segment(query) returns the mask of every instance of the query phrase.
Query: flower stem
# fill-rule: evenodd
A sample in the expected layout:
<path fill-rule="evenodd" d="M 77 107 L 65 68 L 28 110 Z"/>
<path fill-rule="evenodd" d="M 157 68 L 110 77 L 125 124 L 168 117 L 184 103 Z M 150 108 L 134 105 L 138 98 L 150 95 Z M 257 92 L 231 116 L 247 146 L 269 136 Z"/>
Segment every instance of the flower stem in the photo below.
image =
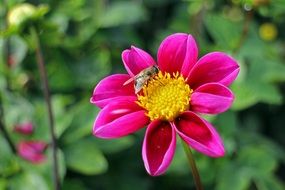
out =
<path fill-rule="evenodd" d="M 48 111 L 49 126 L 50 130 L 51 137 L 52 153 L 53 173 L 54 188 L 55 190 L 59 190 L 60 188 L 60 183 L 58 166 L 57 153 L 57 145 L 55 131 L 53 114 L 50 96 L 50 92 L 48 83 L 47 74 L 45 67 L 45 65 L 43 55 L 41 48 L 39 37 L 35 27 L 33 25 L 30 29 L 31 34 L 36 46 L 36 59 L 41 79 L 43 87 L 43 91 Z"/>
<path fill-rule="evenodd" d="M 11 151 L 15 154 L 17 153 L 15 146 L 6 129 L 4 119 L 4 111 L 3 107 L 1 93 L 0 96 L 0 130 L 7 142 L 10 147 Z M 9 37 L 7 37 L 7 38 L 3 40 L 3 51 L 4 61 L 7 65 L 7 69 L 9 67 L 9 63 L 10 47 Z M 8 13 L 8 4 L 7 0 L 5 0 L 3 1 L 4 13 L 4 19 L 3 17 L 4 23 L 4 29 L 6 29 L 9 27 L 5 18 L 7 17 Z M 8 75 L 6 78 L 7 90 L 10 90 L 10 80 Z"/>
<path fill-rule="evenodd" d="M 6 129 L 2 121 L 2 119 L 0 119 L 0 130 L 3 135 L 3 136 L 6 140 L 7 141 L 9 146 L 10 146 L 10 148 L 15 155 L 16 153 L 16 149 Z"/>
<path fill-rule="evenodd" d="M 3 52 L 4 62 L 6 63 L 6 67 L 5 68 L 9 69 L 11 67 L 10 62 L 10 55 L 11 51 L 10 46 L 10 38 L 9 36 L 3 39 Z M 8 23 L 6 18 L 8 17 L 8 0 L 4 0 L 3 2 L 4 12 L 3 22 L 4 30 L 8 29 Z M 11 83 L 9 74 L 6 74 L 6 88 L 9 92 L 11 90 L 11 86 L 10 83 Z"/>
<path fill-rule="evenodd" d="M 11 150 L 15 155 L 16 153 L 17 152 L 14 144 L 8 133 L 4 124 L 4 111 L 2 106 L 2 102 L 1 99 L 2 101 L 1 97 L 2 98 L 0 95 L 0 130 L 7 142 L 10 147 Z"/>
<path fill-rule="evenodd" d="M 233 54 L 237 54 L 246 40 L 249 32 L 250 26 L 251 20 L 252 22 L 253 14 L 254 14 L 253 10 L 250 10 L 246 12 L 246 15 L 245 20 L 243 24 L 242 33 L 238 43 L 233 52 Z"/>
<path fill-rule="evenodd" d="M 192 174 L 195 182 L 196 188 L 196 190 L 203 190 L 203 188 L 200 178 L 199 172 L 198 172 L 196 164 L 192 154 L 191 150 L 187 144 L 182 140 L 183 147 L 188 160 L 189 164 L 191 168 Z"/>

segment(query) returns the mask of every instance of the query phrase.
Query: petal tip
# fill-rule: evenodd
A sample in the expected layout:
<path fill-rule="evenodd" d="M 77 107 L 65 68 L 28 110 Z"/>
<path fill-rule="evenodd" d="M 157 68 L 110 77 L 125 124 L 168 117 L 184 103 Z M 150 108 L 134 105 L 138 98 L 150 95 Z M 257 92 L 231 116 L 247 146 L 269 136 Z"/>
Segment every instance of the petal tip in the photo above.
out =
<path fill-rule="evenodd" d="M 100 137 L 100 135 L 98 135 L 98 131 L 101 129 L 98 129 L 98 128 L 94 126 L 92 131 L 92 135 L 96 137 Z"/>
<path fill-rule="evenodd" d="M 92 96 L 89 101 L 90 101 L 91 104 L 95 104 L 95 100 L 94 102 L 93 98 L 94 100 L 93 96 Z"/>
<path fill-rule="evenodd" d="M 130 76 L 133 76 L 137 74 L 142 70 L 150 66 L 155 64 L 155 62 L 151 55 L 149 54 L 145 51 L 132 45 L 129 49 L 123 51 L 121 56 L 125 67 Z"/>
<path fill-rule="evenodd" d="M 163 174 L 163 172 L 160 172 L 157 171 L 153 172 L 148 172 L 149 175 L 153 177 L 159 176 Z"/>
<path fill-rule="evenodd" d="M 132 45 L 131 45 L 131 48 L 129 49 L 134 50 L 138 49 L 136 46 Z"/>
<path fill-rule="evenodd" d="M 212 153 L 214 154 L 210 155 L 211 157 L 215 157 L 216 158 L 225 156 L 226 152 L 223 145 L 222 147 L 221 145 L 220 149 Z"/>
<path fill-rule="evenodd" d="M 162 174 L 166 171 L 170 164 L 173 158 L 176 146 L 176 136 L 175 129 L 168 123 L 166 123 L 156 120 L 148 126 L 144 140 L 142 154 L 145 167 L 149 175 L 153 176 L 157 176 Z"/>

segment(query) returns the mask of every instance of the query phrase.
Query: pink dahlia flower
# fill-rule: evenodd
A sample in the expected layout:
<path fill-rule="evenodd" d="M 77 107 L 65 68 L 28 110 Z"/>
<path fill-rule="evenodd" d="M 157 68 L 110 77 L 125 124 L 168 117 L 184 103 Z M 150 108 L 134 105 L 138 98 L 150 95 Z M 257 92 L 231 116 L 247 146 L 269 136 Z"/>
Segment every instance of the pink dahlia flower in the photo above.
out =
<path fill-rule="evenodd" d="M 21 141 L 17 146 L 17 148 L 19 156 L 26 160 L 32 162 L 30 163 L 36 164 L 41 163 L 46 160 L 46 156 L 44 154 L 44 150 L 46 149 L 47 145 L 45 142 L 41 141 Z"/>
<path fill-rule="evenodd" d="M 28 135 L 32 134 L 34 130 L 33 124 L 29 122 L 21 124 L 19 124 L 15 125 L 14 130 L 16 132 L 21 134 Z"/>
<path fill-rule="evenodd" d="M 117 138 L 127 135 L 147 126 L 142 149 L 142 155 L 145 167 L 149 174 L 155 176 L 164 173 L 172 161 L 176 146 L 176 133 L 192 148 L 206 155 L 213 157 L 218 157 L 223 156 L 225 152 L 223 143 L 219 135 L 213 126 L 199 115 L 200 113 L 205 114 L 217 114 L 226 111 L 231 105 L 234 99 L 234 95 L 228 87 L 233 82 L 237 76 L 239 71 L 239 67 L 237 63 L 233 58 L 226 54 L 221 52 L 214 52 L 207 54 L 198 60 L 198 49 L 195 40 L 191 35 L 182 33 L 177 33 L 167 37 L 161 44 L 158 50 L 157 65 L 160 70 L 158 74 L 148 80 L 139 93 L 135 94 L 133 83 L 124 85 L 125 82 L 136 75 L 144 69 L 156 64 L 153 58 L 146 52 L 134 46 L 122 52 L 122 59 L 128 74 L 115 74 L 107 77 L 100 81 L 95 88 L 90 101 L 102 109 L 99 113 L 94 123 L 93 133 L 96 137 L 105 138 Z"/>

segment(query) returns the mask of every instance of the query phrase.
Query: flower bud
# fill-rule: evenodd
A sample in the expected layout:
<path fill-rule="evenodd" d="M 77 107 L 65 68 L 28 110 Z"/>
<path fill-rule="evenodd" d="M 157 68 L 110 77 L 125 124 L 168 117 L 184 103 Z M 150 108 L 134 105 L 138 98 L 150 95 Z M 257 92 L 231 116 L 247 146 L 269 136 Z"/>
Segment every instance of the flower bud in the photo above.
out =
<path fill-rule="evenodd" d="M 44 15 L 48 12 L 49 8 L 47 5 L 43 5 L 37 6 L 37 7 L 31 4 L 27 3 L 23 3 L 18 5 L 17 5 L 14 7 L 8 12 L 7 21 L 10 27 L 18 28 L 22 26 L 25 22 L 30 21 L 34 21 L 41 18 Z"/>
<path fill-rule="evenodd" d="M 38 164 L 43 162 L 46 160 L 46 156 L 44 154 L 45 149 L 47 148 L 47 144 L 45 142 L 41 141 L 22 141 L 18 144 L 17 148 L 19 156 L 28 161 L 29 161 L 34 164 Z"/>
<path fill-rule="evenodd" d="M 272 23 L 266 23 L 262 24 L 259 28 L 259 34 L 262 40 L 263 39 L 265 41 L 272 41 L 277 38 L 278 32 L 276 26 Z"/>
<path fill-rule="evenodd" d="M 32 5 L 27 3 L 23 3 L 16 6 L 11 9 L 8 14 L 8 24 L 12 26 L 19 26 L 26 21 L 32 18 L 36 11 L 36 7 Z"/>
<path fill-rule="evenodd" d="M 29 122 L 21 124 L 19 124 L 15 125 L 14 130 L 15 132 L 25 135 L 29 135 L 33 133 L 34 129 L 33 124 Z"/>

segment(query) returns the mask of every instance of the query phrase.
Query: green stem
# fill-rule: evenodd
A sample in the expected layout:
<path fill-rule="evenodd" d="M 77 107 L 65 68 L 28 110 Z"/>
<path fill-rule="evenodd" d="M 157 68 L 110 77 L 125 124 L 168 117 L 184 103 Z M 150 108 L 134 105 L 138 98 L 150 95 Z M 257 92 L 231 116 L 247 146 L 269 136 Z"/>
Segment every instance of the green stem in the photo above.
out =
<path fill-rule="evenodd" d="M 243 24 L 242 33 L 238 43 L 233 52 L 233 54 L 237 54 L 246 40 L 247 39 L 250 27 L 250 24 L 252 20 L 254 12 L 252 11 L 254 10 L 249 10 L 251 11 L 247 11 L 244 23 Z"/>
<path fill-rule="evenodd" d="M 10 147 L 10 148 L 15 155 L 16 153 L 16 149 L 6 129 L 2 121 L 2 119 L 0 119 L 0 130 L 3 135 L 3 136 L 6 140 L 8 144 Z"/>
<path fill-rule="evenodd" d="M 51 137 L 52 153 L 53 173 L 54 188 L 55 190 L 59 190 L 60 188 L 60 183 L 58 166 L 57 153 L 57 143 L 56 139 L 54 121 L 52 108 L 50 94 L 46 69 L 45 70 L 45 65 L 43 55 L 41 48 L 39 37 L 35 27 L 31 26 L 30 29 L 31 34 L 36 46 L 36 59 L 41 79 L 43 87 L 43 91 L 48 111 L 49 126 L 50 130 Z"/>
<path fill-rule="evenodd" d="M 203 188 L 200 178 L 199 172 L 198 172 L 196 164 L 192 154 L 191 150 L 187 144 L 182 140 L 183 147 L 188 160 L 189 164 L 191 168 L 192 174 L 195 182 L 196 188 L 196 190 L 203 190 Z"/>
<path fill-rule="evenodd" d="M 17 153 L 15 146 L 13 142 L 8 133 L 4 124 L 4 110 L 2 106 L 2 101 L 1 97 L 2 98 L 0 94 L 0 130 L 7 142 L 10 147 L 11 151 L 15 154 Z"/>
<path fill-rule="evenodd" d="M 2 100 L 2 96 L 0 93 L 0 130 L 3 136 L 7 142 L 10 147 L 11 151 L 15 154 L 16 154 L 16 149 L 14 144 L 8 132 L 7 132 L 4 120 L 4 112 Z M 10 46 L 9 37 L 7 37 L 7 38 L 3 40 L 3 60 L 7 65 L 3 67 L 5 67 L 9 68 L 9 64 Z M 3 20 L 4 24 L 4 29 L 6 29 L 8 28 L 8 24 L 7 23 L 6 18 L 8 14 L 8 1 L 6 0 L 3 1 L 4 12 L 4 16 Z M 10 90 L 10 80 L 8 75 L 6 75 L 6 78 L 7 90 Z"/>
<path fill-rule="evenodd" d="M 10 38 L 9 36 L 3 39 L 3 53 L 4 61 L 6 64 L 5 69 L 8 69 L 8 73 L 6 75 L 6 88 L 9 92 L 11 89 L 11 84 L 10 86 L 11 81 L 10 78 L 9 69 L 11 66 L 9 62 L 10 58 L 11 49 L 10 48 Z M 8 0 L 3 0 L 4 14 L 3 20 L 4 26 L 4 30 L 8 29 L 8 24 L 6 19 L 8 15 Z"/>

